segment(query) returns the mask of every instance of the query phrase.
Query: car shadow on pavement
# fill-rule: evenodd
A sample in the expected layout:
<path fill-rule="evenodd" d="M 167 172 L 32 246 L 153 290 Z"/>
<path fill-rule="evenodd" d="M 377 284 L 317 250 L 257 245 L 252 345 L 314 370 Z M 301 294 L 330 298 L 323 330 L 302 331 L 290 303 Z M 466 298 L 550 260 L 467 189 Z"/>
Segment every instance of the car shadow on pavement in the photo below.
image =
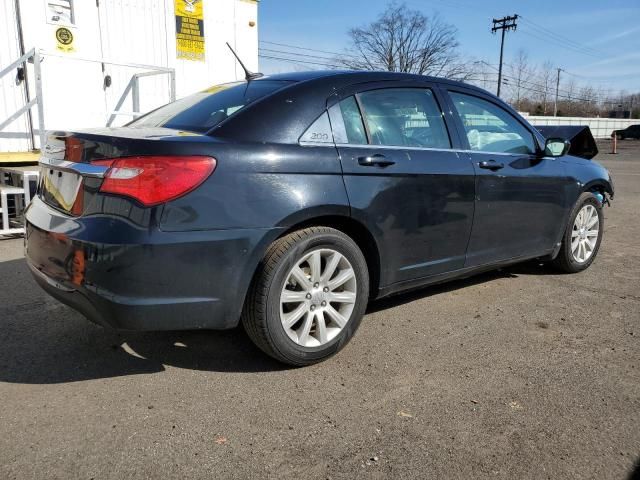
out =
<path fill-rule="evenodd" d="M 415 290 L 372 301 L 367 308 L 367 313 L 372 313 L 402 305 L 420 299 L 465 288 L 471 286 L 484 283 L 503 278 L 515 278 L 521 275 L 550 275 L 559 274 L 550 265 L 537 261 L 530 261 L 500 269 L 494 270 L 457 280 L 447 281 L 446 283 L 436 284 L 424 287 L 420 287 Z"/>
<path fill-rule="evenodd" d="M 634 466 L 628 478 L 628 480 L 640 480 L 640 457 L 639 457 L 634 465 Z"/>
<path fill-rule="evenodd" d="M 224 331 L 118 332 L 93 325 L 80 314 L 51 298 L 39 288 L 32 278 L 23 259 L 0 262 L 0 382 L 34 384 L 50 384 L 162 372 L 165 366 L 215 372 L 256 372 L 284 370 L 288 367 L 270 358 L 255 347 L 241 328 Z M 368 313 L 384 310 L 422 298 L 501 278 L 516 276 L 520 273 L 530 274 L 529 270 L 544 272 L 538 267 L 525 265 L 487 273 L 461 280 L 422 289 L 370 303 Z"/>
<path fill-rule="evenodd" d="M 254 372 L 283 370 L 287 367 L 270 358 L 256 348 L 240 328 L 227 331 L 118 332 L 96 326 L 72 309 L 61 304 L 42 291 L 32 278 L 23 259 L 0 262 L 0 382 L 34 384 L 49 384 L 161 372 L 168 366 L 189 369 L 226 372 Z"/>

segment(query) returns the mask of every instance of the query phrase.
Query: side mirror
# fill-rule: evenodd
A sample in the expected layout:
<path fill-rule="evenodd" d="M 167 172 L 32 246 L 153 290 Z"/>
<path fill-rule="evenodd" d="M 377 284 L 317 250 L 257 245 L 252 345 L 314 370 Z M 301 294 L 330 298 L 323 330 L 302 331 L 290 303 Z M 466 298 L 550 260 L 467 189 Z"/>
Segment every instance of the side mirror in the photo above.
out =
<path fill-rule="evenodd" d="M 571 142 L 567 140 L 559 138 L 548 138 L 545 143 L 545 150 L 544 152 L 545 156 L 554 157 L 559 157 L 563 156 L 567 154 L 571 146 Z"/>

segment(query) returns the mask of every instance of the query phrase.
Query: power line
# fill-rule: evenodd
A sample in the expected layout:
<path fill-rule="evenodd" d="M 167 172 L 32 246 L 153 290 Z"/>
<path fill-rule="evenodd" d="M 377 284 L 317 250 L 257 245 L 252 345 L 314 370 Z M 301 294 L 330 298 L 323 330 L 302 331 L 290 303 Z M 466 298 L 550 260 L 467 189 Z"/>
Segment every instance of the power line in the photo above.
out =
<path fill-rule="evenodd" d="M 576 49 L 580 50 L 591 55 L 601 56 L 606 54 L 605 52 L 583 45 L 575 41 L 543 26 L 525 17 L 521 17 L 521 20 L 530 28 L 537 31 L 546 36 L 552 37 L 564 45 L 569 45 Z"/>
<path fill-rule="evenodd" d="M 602 58 L 602 54 L 597 54 L 582 50 L 581 48 L 577 47 L 554 38 L 544 33 L 534 30 L 529 30 L 527 26 L 525 26 L 523 32 L 525 34 L 535 38 L 546 42 L 555 46 L 559 46 L 566 49 L 576 53 L 588 56 L 594 58 Z"/>
<path fill-rule="evenodd" d="M 292 49 L 322 53 L 323 53 L 335 56 L 347 56 L 351 57 L 360 58 L 357 56 L 352 54 L 335 52 L 324 50 L 317 49 L 282 43 L 273 42 L 264 40 L 260 40 L 259 43 L 278 46 L 282 47 L 286 47 Z"/>
<path fill-rule="evenodd" d="M 259 53 L 258 57 L 267 59 L 278 60 L 292 63 L 297 64 L 306 64 L 320 66 L 335 68 L 340 69 L 345 67 L 341 65 L 332 64 L 303 60 L 274 56 L 261 54 Z"/>
<path fill-rule="evenodd" d="M 607 84 L 600 82 L 590 82 L 595 83 L 603 90 L 615 90 L 609 85 L 611 84 Z M 485 61 L 480 61 L 476 63 L 481 63 L 491 68 L 497 72 L 499 70 L 496 66 Z M 577 77 L 592 78 L 587 76 L 580 75 L 569 72 L 563 68 L 563 72 L 571 76 Z M 514 65 L 506 62 L 504 62 L 504 65 L 511 68 L 515 68 Z M 616 76 L 612 76 L 611 78 L 616 78 Z M 570 93 L 566 89 L 565 92 Z M 522 82 L 531 83 L 524 81 Z M 628 75 L 631 76 L 633 75 Z"/>
<path fill-rule="evenodd" d="M 528 91 L 541 94 L 548 95 L 550 94 L 550 89 L 541 84 L 521 79 L 519 80 L 512 76 L 503 75 L 503 80 L 506 80 L 510 82 L 516 82 L 516 87 Z M 600 102 L 605 101 L 604 95 L 598 95 L 592 99 L 579 97 L 570 93 L 569 91 L 558 89 L 558 97 L 569 100 L 592 102 Z M 493 83 L 497 83 L 497 79 L 483 78 L 472 78 L 472 80 L 481 81 L 487 81 Z M 479 75 L 497 75 L 497 72 L 479 72 Z"/>
<path fill-rule="evenodd" d="M 289 55 L 293 55 L 322 60 L 334 61 L 337 59 L 328 57 L 316 55 L 306 54 L 297 52 L 293 52 L 282 50 L 265 48 L 260 46 L 259 50 L 265 52 Z"/>

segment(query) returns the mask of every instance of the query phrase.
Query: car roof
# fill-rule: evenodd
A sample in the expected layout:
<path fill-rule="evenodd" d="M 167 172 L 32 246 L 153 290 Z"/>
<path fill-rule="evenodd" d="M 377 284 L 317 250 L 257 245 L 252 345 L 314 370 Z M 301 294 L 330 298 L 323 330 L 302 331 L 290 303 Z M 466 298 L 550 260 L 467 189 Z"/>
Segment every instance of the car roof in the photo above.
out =
<path fill-rule="evenodd" d="M 439 77 L 398 72 L 380 71 L 344 70 L 314 70 L 308 71 L 281 73 L 261 77 L 256 81 L 265 80 L 277 80 L 297 82 L 325 79 L 328 81 L 333 81 L 337 79 L 346 80 L 350 77 L 353 77 L 355 83 L 395 80 L 399 81 L 406 80 L 417 80 L 463 86 L 467 88 L 477 88 L 472 85 L 462 82 Z"/>
<path fill-rule="evenodd" d="M 282 73 L 261 77 L 252 81 L 282 81 L 291 83 L 240 110 L 228 119 L 212 128 L 208 134 L 222 138 L 231 138 L 237 141 L 286 143 L 296 143 L 303 132 L 328 107 L 327 102 L 343 89 L 356 85 L 381 82 L 409 82 L 432 83 L 450 86 L 458 86 L 490 97 L 507 109 L 512 110 L 508 105 L 491 93 L 472 85 L 443 78 L 395 72 L 371 71 L 320 70 L 316 71 Z M 534 134 L 542 137 L 534 128 Z"/>

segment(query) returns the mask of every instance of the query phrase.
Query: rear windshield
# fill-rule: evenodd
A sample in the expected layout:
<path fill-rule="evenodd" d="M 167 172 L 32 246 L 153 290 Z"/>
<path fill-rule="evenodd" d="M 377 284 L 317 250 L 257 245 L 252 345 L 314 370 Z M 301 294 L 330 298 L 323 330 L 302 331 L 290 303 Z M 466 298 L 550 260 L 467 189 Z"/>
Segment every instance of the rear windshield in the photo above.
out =
<path fill-rule="evenodd" d="M 291 83 L 290 81 L 260 80 L 249 82 L 238 82 L 219 85 L 168 104 L 128 124 L 132 127 L 163 127 L 200 133 L 206 132 L 227 118 L 235 112 L 255 101 Z"/>

